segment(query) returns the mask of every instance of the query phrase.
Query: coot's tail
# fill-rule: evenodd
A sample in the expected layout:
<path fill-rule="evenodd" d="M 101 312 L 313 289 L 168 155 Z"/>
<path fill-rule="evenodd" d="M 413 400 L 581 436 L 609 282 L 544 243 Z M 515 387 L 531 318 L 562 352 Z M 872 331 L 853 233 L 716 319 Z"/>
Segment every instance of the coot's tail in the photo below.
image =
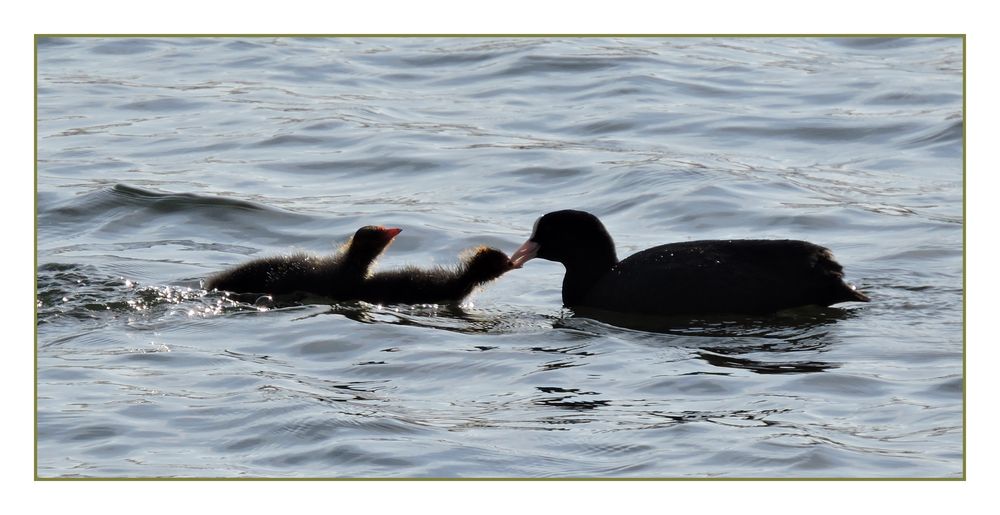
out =
<path fill-rule="evenodd" d="M 856 289 L 853 285 L 847 284 L 848 291 L 847 293 L 848 299 L 847 297 L 846 301 L 852 301 L 869 302 L 870 298 L 866 295 Z"/>
<path fill-rule="evenodd" d="M 857 290 L 855 286 L 843 281 L 844 276 L 842 267 L 834 258 L 829 249 L 821 247 L 816 257 L 815 265 L 817 269 L 821 270 L 823 274 L 827 276 L 831 290 L 831 297 L 828 305 L 844 302 L 856 301 L 861 302 L 869 302 L 871 298 Z"/>

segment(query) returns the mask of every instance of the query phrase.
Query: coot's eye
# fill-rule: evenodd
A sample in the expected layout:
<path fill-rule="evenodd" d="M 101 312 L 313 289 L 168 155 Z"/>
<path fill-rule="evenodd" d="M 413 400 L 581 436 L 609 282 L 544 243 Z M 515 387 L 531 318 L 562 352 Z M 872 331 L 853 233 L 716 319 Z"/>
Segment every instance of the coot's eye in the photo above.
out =
<path fill-rule="evenodd" d="M 532 230 L 531 235 L 529 239 L 533 240 L 537 237 L 538 233 L 538 228 L 539 224 L 541 221 L 541 217 L 539 217 L 534 223 Z"/>

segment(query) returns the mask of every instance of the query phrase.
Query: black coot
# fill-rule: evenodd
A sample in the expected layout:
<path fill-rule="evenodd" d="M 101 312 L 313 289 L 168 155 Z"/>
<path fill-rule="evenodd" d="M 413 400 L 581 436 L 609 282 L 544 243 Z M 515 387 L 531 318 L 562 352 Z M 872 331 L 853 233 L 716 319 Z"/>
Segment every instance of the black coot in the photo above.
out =
<path fill-rule="evenodd" d="M 564 210 L 546 214 L 536 221 L 531 238 L 511 256 L 512 265 L 519 268 L 528 260 L 537 257 L 562 263 L 566 269 L 562 287 L 563 303 L 570 307 L 594 308 L 618 312 L 657 315 L 692 314 L 765 314 L 788 308 L 811 305 L 827 306 L 846 301 L 868 302 L 869 298 L 844 282 L 842 267 L 836 262 L 828 249 L 805 241 L 785 240 L 708 240 L 666 244 L 639 252 L 621 261 L 617 257 L 612 238 L 597 217 L 584 211 Z"/>
<path fill-rule="evenodd" d="M 465 252 L 461 262 L 457 267 L 447 268 L 422 269 L 415 267 L 405 267 L 391 271 L 377 272 L 367 278 L 355 299 L 384 304 L 423 304 L 459 302 L 471 293 L 477 287 L 495 279 L 513 268 L 507 255 L 498 249 L 481 246 Z"/>
<path fill-rule="evenodd" d="M 208 278 L 205 283 L 205 288 L 241 293 L 280 294 L 304 293 L 340 299 L 354 298 L 377 258 L 381 255 L 401 229 L 376 226 L 365 226 L 356 231 L 353 237 L 334 254 L 329 256 L 318 256 L 306 254 L 267 257 L 247 262 Z"/>

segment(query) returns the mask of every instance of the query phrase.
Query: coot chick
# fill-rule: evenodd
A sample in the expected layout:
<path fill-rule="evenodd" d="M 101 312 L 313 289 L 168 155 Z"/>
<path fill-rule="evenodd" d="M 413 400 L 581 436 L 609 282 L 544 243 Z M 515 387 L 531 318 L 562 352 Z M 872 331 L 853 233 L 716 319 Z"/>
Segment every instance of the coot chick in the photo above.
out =
<path fill-rule="evenodd" d="M 449 268 L 439 267 L 431 269 L 423 269 L 411 266 L 384 272 L 376 272 L 365 280 L 356 299 L 373 303 L 388 304 L 412 304 L 457 303 L 464 299 L 477 287 L 495 279 L 513 268 L 508 256 L 500 250 L 482 246 L 464 252 L 460 265 Z"/>
<path fill-rule="evenodd" d="M 519 269 L 526 261 L 536 257 L 562 263 L 566 269 L 562 289 L 563 303 L 570 307 L 594 308 L 618 312 L 656 315 L 719 314 L 765 314 L 788 308 L 811 305 L 827 306 L 846 301 L 869 301 L 868 297 L 843 282 L 843 268 L 836 262 L 828 249 L 805 241 L 787 240 L 705 240 L 661 245 L 637 253 L 621 261 L 617 258 L 613 240 L 597 217 L 584 211 L 564 210 L 546 214 L 536 221 L 532 235 L 511 257 L 512 264 Z"/>
<path fill-rule="evenodd" d="M 370 269 L 401 229 L 376 226 L 365 226 L 356 231 L 353 237 L 334 254 L 329 256 L 318 256 L 302 253 L 284 256 L 266 257 L 247 262 L 206 279 L 205 288 L 209 290 L 215 289 L 239 293 L 255 293 L 280 295 L 296 293 L 305 293 L 340 299 L 349 299 L 355 296 L 364 279 L 370 275 Z"/>

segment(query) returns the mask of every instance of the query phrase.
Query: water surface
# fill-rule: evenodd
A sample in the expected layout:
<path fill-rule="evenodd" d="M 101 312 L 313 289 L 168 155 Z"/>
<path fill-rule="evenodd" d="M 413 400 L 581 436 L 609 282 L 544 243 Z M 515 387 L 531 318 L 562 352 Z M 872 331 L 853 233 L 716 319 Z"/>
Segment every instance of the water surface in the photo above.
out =
<path fill-rule="evenodd" d="M 55 38 L 38 42 L 37 333 L 37 474 L 41 477 L 961 477 L 963 473 L 963 54 L 958 38 L 233 38 Z M 526 239 L 537 216 L 563 207 L 589 210 L 605 221 L 622 257 L 659 243 L 710 238 L 798 238 L 829 246 L 871 303 L 748 319 L 710 318 L 631 329 L 576 315 L 560 306 L 561 265 L 536 259 L 458 306 L 375 306 L 361 303 L 313 304 L 264 309 L 200 289 L 207 274 L 254 257 L 298 251 L 329 252 L 362 225 L 381 224 L 404 228 L 379 266 L 452 264 L 463 249 L 486 243 L 510 252 Z"/>

